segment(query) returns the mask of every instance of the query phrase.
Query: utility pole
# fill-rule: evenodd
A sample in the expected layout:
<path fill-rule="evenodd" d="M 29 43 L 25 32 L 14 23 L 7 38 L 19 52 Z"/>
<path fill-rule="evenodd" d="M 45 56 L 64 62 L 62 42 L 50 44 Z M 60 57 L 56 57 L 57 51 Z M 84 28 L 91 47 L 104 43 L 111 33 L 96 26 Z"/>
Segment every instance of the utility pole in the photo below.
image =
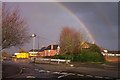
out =
<path fill-rule="evenodd" d="M 40 47 L 39 44 L 40 36 L 38 36 L 38 51 Z"/>
<path fill-rule="evenodd" d="M 42 47 L 44 47 L 44 43 L 42 38 Z"/>

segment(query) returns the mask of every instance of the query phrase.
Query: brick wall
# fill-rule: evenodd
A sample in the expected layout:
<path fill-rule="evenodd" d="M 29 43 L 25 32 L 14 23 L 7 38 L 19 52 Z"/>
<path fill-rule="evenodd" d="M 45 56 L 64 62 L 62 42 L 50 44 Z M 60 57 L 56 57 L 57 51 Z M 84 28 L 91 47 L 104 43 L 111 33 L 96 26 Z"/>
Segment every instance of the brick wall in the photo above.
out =
<path fill-rule="evenodd" d="M 120 62 L 120 57 L 110 56 L 104 56 L 106 60 L 106 61 L 111 62 Z"/>

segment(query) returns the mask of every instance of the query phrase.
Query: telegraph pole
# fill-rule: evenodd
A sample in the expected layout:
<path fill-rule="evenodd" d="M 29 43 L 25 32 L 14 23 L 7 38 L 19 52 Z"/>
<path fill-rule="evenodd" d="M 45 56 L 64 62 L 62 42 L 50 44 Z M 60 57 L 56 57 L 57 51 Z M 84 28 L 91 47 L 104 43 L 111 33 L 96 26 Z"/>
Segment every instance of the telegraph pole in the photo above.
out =
<path fill-rule="evenodd" d="M 40 47 L 39 44 L 40 36 L 38 36 L 38 51 Z"/>

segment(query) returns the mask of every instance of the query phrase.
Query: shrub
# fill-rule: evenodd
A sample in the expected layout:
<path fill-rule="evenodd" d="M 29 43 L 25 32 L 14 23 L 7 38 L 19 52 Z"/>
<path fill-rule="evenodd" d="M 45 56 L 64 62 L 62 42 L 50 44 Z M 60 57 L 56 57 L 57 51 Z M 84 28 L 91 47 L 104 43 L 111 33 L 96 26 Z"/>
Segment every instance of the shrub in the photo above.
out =
<path fill-rule="evenodd" d="M 64 59 L 66 58 L 62 55 L 56 55 L 51 58 L 58 59 Z"/>
<path fill-rule="evenodd" d="M 103 62 L 105 60 L 102 54 L 97 52 L 89 52 L 85 53 L 87 52 L 83 52 L 80 54 L 68 54 L 70 55 L 66 54 L 62 55 L 57 55 L 53 56 L 53 58 L 58 59 L 66 59 L 67 60 L 68 59 L 72 61 L 76 61 L 87 62 Z"/>
<path fill-rule="evenodd" d="M 88 52 L 86 53 L 82 53 L 80 59 L 81 57 L 81 61 L 87 61 L 90 62 L 88 61 L 93 62 L 103 62 L 105 60 L 102 54 L 97 52 Z"/>
<path fill-rule="evenodd" d="M 58 59 L 64 59 L 69 60 L 67 59 L 72 60 L 73 60 L 73 55 L 64 54 L 62 55 L 56 55 L 51 58 Z"/>

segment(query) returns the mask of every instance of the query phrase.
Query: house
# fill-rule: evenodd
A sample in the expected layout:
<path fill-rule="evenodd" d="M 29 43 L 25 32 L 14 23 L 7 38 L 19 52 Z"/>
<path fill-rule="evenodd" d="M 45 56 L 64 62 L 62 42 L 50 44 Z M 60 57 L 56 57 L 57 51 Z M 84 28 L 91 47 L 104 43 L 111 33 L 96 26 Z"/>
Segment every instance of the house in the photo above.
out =
<path fill-rule="evenodd" d="M 86 49 L 90 48 L 90 43 L 84 42 L 81 43 L 81 47 L 82 49 Z"/>
<path fill-rule="evenodd" d="M 45 56 L 45 52 L 43 51 L 47 48 L 46 47 L 42 47 L 37 55 L 38 57 L 42 57 Z"/>
<path fill-rule="evenodd" d="M 45 56 L 53 56 L 60 53 L 58 51 L 59 46 L 57 45 L 50 45 L 44 50 L 45 52 Z"/>
<path fill-rule="evenodd" d="M 41 57 L 46 56 L 53 56 L 57 54 L 59 54 L 60 48 L 58 45 L 50 45 L 47 47 L 42 47 L 39 52 L 38 55 L 39 56 Z"/>
<path fill-rule="evenodd" d="M 29 52 L 29 56 L 32 57 L 38 56 L 37 55 L 37 53 L 41 50 L 35 49 L 33 50 L 32 48 Z"/>

